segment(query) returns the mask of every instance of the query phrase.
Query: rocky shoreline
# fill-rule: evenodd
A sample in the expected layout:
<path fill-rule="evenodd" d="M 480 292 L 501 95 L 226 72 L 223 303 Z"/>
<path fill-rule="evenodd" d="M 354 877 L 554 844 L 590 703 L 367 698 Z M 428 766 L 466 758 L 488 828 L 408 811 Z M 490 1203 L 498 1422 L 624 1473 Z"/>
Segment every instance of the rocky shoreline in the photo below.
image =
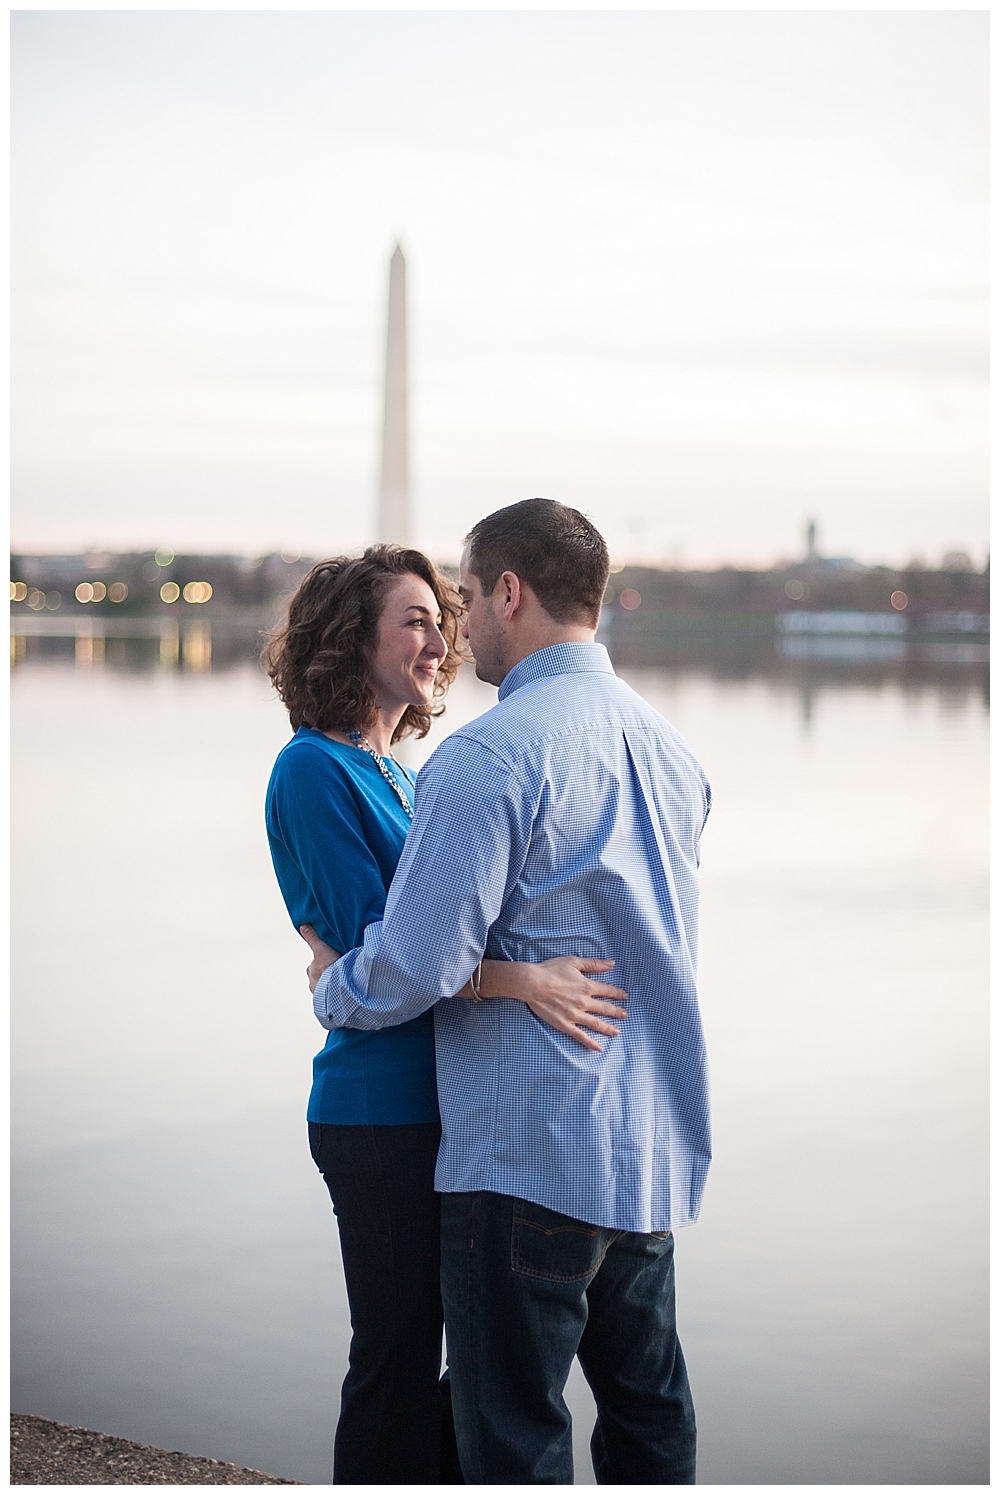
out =
<path fill-rule="evenodd" d="M 210 1485 L 236 1485 L 249 1484 L 290 1485 L 299 1483 L 224 1462 L 146 1446 L 122 1438 L 74 1427 L 32 1415 L 13 1414 L 11 1420 L 11 1447 L 10 1480 L 11 1485 L 35 1484 Z"/>

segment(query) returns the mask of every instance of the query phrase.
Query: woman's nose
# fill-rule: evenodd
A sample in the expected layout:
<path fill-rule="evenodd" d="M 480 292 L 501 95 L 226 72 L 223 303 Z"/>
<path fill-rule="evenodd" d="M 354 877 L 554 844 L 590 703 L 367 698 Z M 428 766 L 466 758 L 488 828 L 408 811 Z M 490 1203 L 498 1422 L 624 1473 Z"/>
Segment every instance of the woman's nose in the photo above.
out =
<path fill-rule="evenodd" d="M 447 654 L 447 644 L 441 632 L 435 626 L 432 636 L 428 639 L 425 651 L 433 655 L 433 657 L 442 658 Z"/>

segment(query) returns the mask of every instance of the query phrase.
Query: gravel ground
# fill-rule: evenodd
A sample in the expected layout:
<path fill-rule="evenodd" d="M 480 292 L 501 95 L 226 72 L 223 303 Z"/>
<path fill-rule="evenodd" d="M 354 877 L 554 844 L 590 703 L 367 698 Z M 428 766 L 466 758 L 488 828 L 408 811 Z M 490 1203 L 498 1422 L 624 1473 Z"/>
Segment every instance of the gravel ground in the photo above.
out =
<path fill-rule="evenodd" d="M 14 1414 L 11 1420 L 10 1484 L 235 1485 L 257 1484 L 286 1485 L 300 1483 L 282 1479 L 228 1463 L 144 1446 L 124 1439 L 66 1425 L 35 1416 Z"/>

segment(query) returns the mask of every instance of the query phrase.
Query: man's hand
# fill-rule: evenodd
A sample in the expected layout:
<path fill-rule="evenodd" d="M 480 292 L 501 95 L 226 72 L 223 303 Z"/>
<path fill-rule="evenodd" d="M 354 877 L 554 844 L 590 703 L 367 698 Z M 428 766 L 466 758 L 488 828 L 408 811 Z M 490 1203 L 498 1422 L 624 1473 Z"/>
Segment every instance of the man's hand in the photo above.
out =
<path fill-rule="evenodd" d="M 301 936 L 309 944 L 313 958 L 306 971 L 310 992 L 314 992 L 320 977 L 326 969 L 340 958 L 340 953 L 321 940 L 311 925 L 305 923 L 299 930 Z"/>

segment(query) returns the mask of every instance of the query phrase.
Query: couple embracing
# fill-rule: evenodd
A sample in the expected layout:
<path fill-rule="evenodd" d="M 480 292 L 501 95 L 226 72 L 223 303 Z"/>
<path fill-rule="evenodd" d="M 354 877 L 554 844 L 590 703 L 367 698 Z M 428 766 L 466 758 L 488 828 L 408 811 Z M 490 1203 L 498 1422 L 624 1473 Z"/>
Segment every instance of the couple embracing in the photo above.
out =
<path fill-rule="evenodd" d="M 617 676 L 595 633 L 610 568 L 605 540 L 582 514 L 548 499 L 531 499 L 490 514 L 470 531 L 461 562 L 459 597 L 419 551 L 383 546 L 314 566 L 268 647 L 269 670 L 297 730 L 276 761 L 267 796 L 267 826 L 276 873 L 291 919 L 311 943 L 314 1012 L 330 1037 L 316 1060 L 308 1115 L 312 1153 L 330 1191 L 341 1237 L 353 1335 L 335 1443 L 334 1484 L 572 1484 L 571 1420 L 562 1393 L 576 1355 L 599 1410 L 590 1447 L 599 1484 L 694 1483 L 696 1423 L 674 1317 L 673 1230 L 695 1220 L 710 1158 L 705 1053 L 695 985 L 698 845 L 711 798 L 703 772 L 676 731 Z M 391 755 L 394 741 L 426 732 L 461 661 L 460 635 L 469 641 L 478 677 L 499 687 L 498 705 L 442 742 L 415 780 Z M 449 1371 L 441 1377 L 442 1318 Z"/>

